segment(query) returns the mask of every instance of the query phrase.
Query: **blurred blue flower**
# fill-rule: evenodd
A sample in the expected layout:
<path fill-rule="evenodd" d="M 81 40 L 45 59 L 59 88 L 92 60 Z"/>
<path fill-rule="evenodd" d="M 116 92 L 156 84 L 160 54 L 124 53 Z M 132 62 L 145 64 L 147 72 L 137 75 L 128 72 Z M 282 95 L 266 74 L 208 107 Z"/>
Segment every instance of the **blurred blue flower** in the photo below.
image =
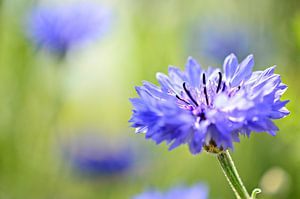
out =
<path fill-rule="evenodd" d="M 193 22 L 191 29 L 193 30 L 189 32 L 188 49 L 189 51 L 196 52 L 204 56 L 205 58 L 217 63 L 221 63 L 225 56 L 231 53 L 233 53 L 239 56 L 238 58 L 243 58 L 252 53 L 261 61 L 269 60 L 270 55 L 274 53 L 274 48 L 275 42 L 271 39 L 271 35 L 265 32 L 260 29 L 251 27 L 244 24 L 236 23 L 232 23 L 224 22 L 224 19 L 217 20 L 212 21 L 206 20 L 200 24 L 202 26 L 196 26 Z"/>
<path fill-rule="evenodd" d="M 28 33 L 29 37 L 38 47 L 42 47 L 59 54 L 64 54 L 70 48 L 98 38 L 103 35 L 108 28 L 110 23 L 110 14 L 108 10 L 96 4 L 88 3 L 80 3 L 78 4 L 72 4 L 50 7 L 37 7 L 33 9 L 28 18 Z"/>
<path fill-rule="evenodd" d="M 162 193 L 158 191 L 148 191 L 143 193 L 139 195 L 134 196 L 133 199 L 208 199 L 208 188 L 204 185 L 199 183 L 191 187 L 175 187 L 164 193 Z"/>
<path fill-rule="evenodd" d="M 203 42 L 199 42 L 199 45 L 203 47 L 206 50 L 203 50 L 204 56 L 208 56 L 212 58 L 212 59 L 221 60 L 227 55 L 231 53 L 232 52 L 239 55 L 239 56 L 244 57 L 248 54 L 250 53 L 249 50 L 249 33 L 247 32 L 243 29 L 240 29 L 235 31 L 231 30 L 220 32 L 222 31 L 202 31 L 200 37 Z"/>
<path fill-rule="evenodd" d="M 99 135 L 95 133 L 83 133 L 83 134 L 70 139 L 65 146 L 64 150 L 65 154 L 71 165 L 75 170 L 80 172 L 81 174 L 93 176 L 109 176 L 122 174 L 130 171 L 134 164 L 134 154 L 131 147 L 130 148 L 129 143 L 113 138 Z"/>
<path fill-rule="evenodd" d="M 288 87 L 281 82 L 280 76 L 274 73 L 275 66 L 262 71 L 251 72 L 254 64 L 253 56 L 249 55 L 240 64 L 235 54 L 230 54 L 225 60 L 223 66 L 223 74 L 219 69 L 209 68 L 205 71 L 201 67 L 194 59 L 189 58 L 184 71 L 172 66 L 168 69 L 169 76 L 161 73 L 156 74 L 160 87 L 154 85 L 148 82 L 144 81 L 142 87 L 135 87 L 139 97 L 131 99 L 134 108 L 132 116 L 129 121 L 139 134 L 144 132 L 147 139 L 152 139 L 158 144 L 164 141 L 170 145 L 170 151 L 182 144 L 188 144 L 191 153 L 194 154 L 200 153 L 203 147 L 208 151 L 216 153 L 227 148 L 233 148 L 233 142 L 239 142 L 239 135 L 245 135 L 250 136 L 251 131 L 260 132 L 267 132 L 274 136 L 278 129 L 272 121 L 286 116 L 290 112 L 285 108 L 285 104 L 289 101 L 280 101 L 280 97 Z"/>

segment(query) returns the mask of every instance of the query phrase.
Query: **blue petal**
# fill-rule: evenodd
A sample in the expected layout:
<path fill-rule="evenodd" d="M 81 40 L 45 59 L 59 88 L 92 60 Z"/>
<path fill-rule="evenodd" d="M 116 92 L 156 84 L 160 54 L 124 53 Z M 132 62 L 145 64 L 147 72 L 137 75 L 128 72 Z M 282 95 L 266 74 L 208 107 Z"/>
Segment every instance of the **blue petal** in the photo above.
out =
<path fill-rule="evenodd" d="M 134 108 L 135 109 L 139 110 L 143 110 L 147 108 L 146 107 L 143 101 L 139 98 L 131 98 L 129 99 L 132 104 Z"/>
<path fill-rule="evenodd" d="M 173 85 L 171 81 L 168 76 L 162 73 L 158 73 L 157 72 L 156 77 L 161 86 L 163 91 L 165 92 L 169 92 L 171 91 L 175 92 L 174 86 Z"/>
<path fill-rule="evenodd" d="M 284 101 L 278 101 L 273 104 L 272 108 L 275 110 L 281 109 L 283 107 L 291 100 L 286 100 Z"/>
<path fill-rule="evenodd" d="M 272 119 L 279 119 L 284 117 L 288 115 L 289 115 L 290 112 L 284 107 L 283 108 L 277 111 L 271 111 L 268 116 Z"/>
<path fill-rule="evenodd" d="M 168 71 L 169 76 L 173 83 L 177 84 L 178 85 L 182 86 L 183 82 L 187 81 L 187 80 L 184 73 L 180 71 L 180 69 L 176 67 L 172 66 L 169 66 Z"/>
<path fill-rule="evenodd" d="M 248 123 L 250 128 L 254 131 L 259 132 L 265 132 L 265 131 L 274 136 L 276 135 L 276 131 L 278 131 L 278 127 L 269 119 L 265 118 L 266 119 L 261 119 L 257 121 L 251 121 Z"/>
<path fill-rule="evenodd" d="M 225 58 L 223 65 L 223 68 L 225 75 L 227 81 L 231 80 L 237 69 L 238 65 L 238 61 L 236 56 L 233 53 L 231 54 Z"/>
<path fill-rule="evenodd" d="M 262 76 L 267 76 L 275 74 L 274 73 L 274 69 L 275 71 L 276 66 L 271 66 L 273 67 L 270 67 L 263 71 Z"/>
<path fill-rule="evenodd" d="M 191 57 L 189 57 L 186 64 L 186 72 L 188 75 L 190 82 L 189 80 L 190 85 L 196 88 L 199 87 L 200 83 L 200 79 L 202 70 L 200 65 L 198 64 L 196 60 L 195 60 Z"/>
<path fill-rule="evenodd" d="M 143 84 L 145 88 L 146 89 L 154 96 L 158 97 L 159 98 L 163 98 L 165 95 L 161 90 L 160 88 L 153 84 L 149 82 L 145 81 L 143 81 Z"/>
<path fill-rule="evenodd" d="M 247 81 L 251 76 L 252 69 L 254 65 L 254 62 L 253 55 L 250 55 L 242 61 L 238 66 L 238 68 L 232 79 L 232 81 L 230 83 L 231 86 L 234 87 L 238 86 L 242 81 Z"/>

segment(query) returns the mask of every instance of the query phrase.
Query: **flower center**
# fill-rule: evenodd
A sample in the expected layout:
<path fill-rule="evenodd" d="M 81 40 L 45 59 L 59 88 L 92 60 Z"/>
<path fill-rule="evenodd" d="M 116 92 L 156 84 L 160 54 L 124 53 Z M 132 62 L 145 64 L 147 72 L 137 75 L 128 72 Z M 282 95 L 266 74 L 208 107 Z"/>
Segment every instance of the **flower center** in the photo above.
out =
<path fill-rule="evenodd" d="M 205 112 L 209 107 L 213 106 L 213 97 L 217 94 L 221 92 L 224 92 L 226 87 L 225 82 L 222 81 L 222 73 L 218 71 L 218 77 L 219 78 L 214 81 L 210 81 L 208 86 L 207 83 L 206 75 L 204 72 L 202 75 L 202 86 L 199 88 L 188 87 L 186 82 L 183 82 L 183 90 L 180 95 L 175 95 L 178 100 L 178 105 L 182 108 L 191 111 L 197 118 L 198 116 L 200 121 L 201 121 L 206 119 Z"/>

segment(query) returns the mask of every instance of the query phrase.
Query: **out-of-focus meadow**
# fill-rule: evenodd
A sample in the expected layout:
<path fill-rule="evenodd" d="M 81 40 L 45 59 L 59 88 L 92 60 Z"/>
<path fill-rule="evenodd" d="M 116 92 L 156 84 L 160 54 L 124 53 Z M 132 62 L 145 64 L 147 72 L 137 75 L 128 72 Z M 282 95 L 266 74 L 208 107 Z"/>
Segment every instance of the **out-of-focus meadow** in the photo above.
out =
<path fill-rule="evenodd" d="M 246 186 L 249 190 L 259 186 L 262 190 L 261 198 L 300 198 L 300 117 L 298 101 L 300 80 L 299 76 L 300 52 L 300 4 L 298 0 L 281 1 L 277 0 L 251 1 L 223 0 L 218 1 L 204 0 L 199 1 L 151 0 L 116 0 L 96 1 L 92 2 L 103 7 L 109 12 L 108 23 L 98 38 L 79 46 L 57 53 L 37 45 L 32 40 L 28 20 L 33 9 L 38 6 L 49 7 L 56 5 L 74 4 L 74 1 L 32 0 L 0 0 L 0 198 L 7 199 L 29 198 L 34 199 L 52 198 L 63 199 L 99 198 L 108 199 L 127 199 L 150 188 L 165 190 L 180 184 L 191 185 L 202 182 L 208 186 L 210 198 L 233 198 L 233 194 L 214 156 L 204 153 L 193 157 L 184 146 L 169 152 L 165 143 L 157 146 L 152 142 L 145 140 L 143 135 L 136 135 L 128 123 L 131 113 L 131 105 L 128 99 L 136 96 L 134 86 L 141 85 L 141 80 L 148 80 L 156 83 L 155 72 L 167 72 L 167 65 L 174 65 L 184 67 L 187 56 L 194 56 L 206 69 L 209 65 L 220 67 L 225 56 L 234 51 L 240 60 L 249 54 L 254 54 L 256 71 L 277 64 L 276 73 L 282 74 L 282 80 L 290 87 L 283 98 L 291 100 L 288 107 L 292 114 L 276 123 L 280 129 L 278 135 L 273 137 L 265 133 L 251 135 L 251 139 L 242 138 L 240 143 L 236 143 L 232 155 Z M 81 23 L 90 20 L 83 17 Z"/>

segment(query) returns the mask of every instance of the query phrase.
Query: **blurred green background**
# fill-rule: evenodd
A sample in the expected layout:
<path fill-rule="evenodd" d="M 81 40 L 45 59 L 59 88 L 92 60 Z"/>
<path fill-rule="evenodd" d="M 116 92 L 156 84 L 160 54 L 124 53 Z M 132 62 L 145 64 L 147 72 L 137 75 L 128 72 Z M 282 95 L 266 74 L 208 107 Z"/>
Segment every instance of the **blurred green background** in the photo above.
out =
<path fill-rule="evenodd" d="M 37 50 L 27 37 L 24 19 L 31 7 L 38 4 L 57 3 L 54 1 L 0 0 L 0 195 L 0 199 L 42 199 L 46 198 L 65 199 L 127 199 L 151 187 L 163 190 L 179 184 L 191 185 L 198 182 L 205 182 L 210 188 L 210 198 L 233 198 L 233 194 L 221 170 L 215 157 L 204 152 L 197 156 L 192 156 L 186 147 L 180 147 L 169 153 L 165 144 L 157 146 L 152 142 L 144 139 L 143 135 L 135 135 L 128 123 L 131 113 L 131 106 L 128 98 L 136 96 L 134 86 L 141 85 L 141 80 L 148 80 L 156 83 L 155 72 L 167 72 L 167 66 L 171 64 L 183 68 L 187 57 L 191 55 L 198 60 L 205 69 L 209 64 L 221 68 L 222 60 L 208 56 L 206 50 L 212 45 L 211 41 L 203 41 L 203 34 L 211 34 L 210 26 L 215 26 L 214 31 L 234 30 L 230 33 L 234 35 L 237 30 L 246 30 L 248 40 L 244 45 L 245 53 L 253 53 L 256 61 L 256 69 L 262 69 L 277 64 L 276 73 L 282 74 L 282 80 L 290 87 L 283 98 L 291 100 L 287 108 L 292 112 L 288 117 L 276 122 L 280 129 L 278 135 L 274 137 L 266 134 L 252 134 L 250 139 L 242 138 L 240 143 L 236 144 L 232 156 L 248 190 L 260 187 L 263 192 L 258 198 L 300 198 L 300 109 L 298 103 L 300 79 L 298 75 L 300 60 L 300 2 L 296 0 L 281 1 L 277 0 L 251 1 L 223 0 L 215 1 L 207 0 L 195 1 L 163 0 L 115 0 L 97 1 L 113 10 L 113 21 L 109 32 L 99 40 L 82 49 L 69 51 L 64 60 L 58 60 L 50 54 Z M 101 140 L 105 143 L 111 140 L 121 140 L 129 144 L 135 152 L 134 166 L 130 171 L 112 175 L 88 176 L 78 175 L 79 171 L 73 168 L 63 155 L 64 143 L 84 129 L 92 129 L 101 135 Z M 240 37 L 235 35 L 235 45 L 239 45 Z"/>

